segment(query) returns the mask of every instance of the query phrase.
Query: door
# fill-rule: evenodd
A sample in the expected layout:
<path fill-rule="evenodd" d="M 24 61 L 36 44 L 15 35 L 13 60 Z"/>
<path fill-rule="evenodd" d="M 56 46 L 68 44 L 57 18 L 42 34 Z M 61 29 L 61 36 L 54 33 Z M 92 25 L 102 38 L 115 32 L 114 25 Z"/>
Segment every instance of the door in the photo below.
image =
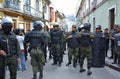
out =
<path fill-rule="evenodd" d="M 110 29 L 114 29 L 115 19 L 115 8 L 114 8 L 110 10 L 109 11 L 109 19 Z"/>

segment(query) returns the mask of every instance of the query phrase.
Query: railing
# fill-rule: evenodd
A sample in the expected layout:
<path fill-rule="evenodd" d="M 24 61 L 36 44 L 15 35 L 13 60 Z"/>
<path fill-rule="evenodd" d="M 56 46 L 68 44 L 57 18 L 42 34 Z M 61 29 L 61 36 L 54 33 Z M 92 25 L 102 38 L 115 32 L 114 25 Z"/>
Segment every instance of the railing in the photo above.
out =
<path fill-rule="evenodd" d="M 8 8 L 19 11 L 20 7 L 19 4 L 20 6 L 20 1 L 18 0 L 12 1 L 14 0 L 5 0 L 4 3 L 4 7 L 7 8 Z"/>
<path fill-rule="evenodd" d="M 43 13 L 40 11 L 34 8 L 27 4 L 25 5 L 24 6 L 24 13 L 30 15 L 34 16 L 32 17 L 42 18 Z"/>

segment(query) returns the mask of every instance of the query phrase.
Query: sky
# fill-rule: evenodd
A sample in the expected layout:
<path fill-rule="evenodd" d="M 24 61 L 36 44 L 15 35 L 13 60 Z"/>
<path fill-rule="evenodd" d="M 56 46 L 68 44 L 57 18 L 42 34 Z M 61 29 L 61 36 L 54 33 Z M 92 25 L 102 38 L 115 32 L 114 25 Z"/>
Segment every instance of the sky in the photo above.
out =
<path fill-rule="evenodd" d="M 54 4 L 53 5 L 55 8 L 56 9 L 59 11 L 64 13 L 65 15 L 69 15 L 74 14 L 75 16 L 77 3 L 78 0 L 52 0 L 50 1 Z"/>

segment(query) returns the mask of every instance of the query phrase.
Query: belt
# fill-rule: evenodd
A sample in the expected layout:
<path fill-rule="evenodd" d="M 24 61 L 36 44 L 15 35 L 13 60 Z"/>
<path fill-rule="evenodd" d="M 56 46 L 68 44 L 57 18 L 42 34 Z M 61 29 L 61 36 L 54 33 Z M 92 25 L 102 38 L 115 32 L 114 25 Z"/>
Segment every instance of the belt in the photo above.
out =
<path fill-rule="evenodd" d="M 8 54 L 7 53 L 7 57 L 11 57 L 16 55 Z"/>
<path fill-rule="evenodd" d="M 33 47 L 30 49 L 41 49 L 41 47 Z"/>

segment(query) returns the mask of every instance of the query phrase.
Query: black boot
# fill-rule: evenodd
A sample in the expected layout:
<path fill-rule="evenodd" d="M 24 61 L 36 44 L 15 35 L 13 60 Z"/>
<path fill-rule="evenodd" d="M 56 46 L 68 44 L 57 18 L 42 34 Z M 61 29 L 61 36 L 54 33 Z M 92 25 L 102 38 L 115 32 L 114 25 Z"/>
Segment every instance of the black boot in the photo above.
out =
<path fill-rule="evenodd" d="M 116 64 L 118 62 L 116 61 L 115 61 L 111 64 Z"/>
<path fill-rule="evenodd" d="M 89 77 L 92 73 L 92 70 L 91 72 L 89 68 L 87 74 Z"/>
<path fill-rule="evenodd" d="M 71 64 L 70 60 L 66 65 L 67 66 L 69 66 Z"/>
<path fill-rule="evenodd" d="M 43 77 L 43 72 L 40 72 L 39 77 L 39 79 L 42 79 Z"/>
<path fill-rule="evenodd" d="M 37 79 L 37 74 L 35 74 L 37 73 L 33 74 L 33 78 L 30 79 Z"/>
<path fill-rule="evenodd" d="M 77 66 L 77 61 L 74 61 L 73 63 L 73 67 L 76 68 Z"/>
<path fill-rule="evenodd" d="M 81 67 L 80 69 L 80 73 L 87 71 Z"/>
<path fill-rule="evenodd" d="M 61 66 L 61 62 L 59 62 L 58 66 Z"/>

